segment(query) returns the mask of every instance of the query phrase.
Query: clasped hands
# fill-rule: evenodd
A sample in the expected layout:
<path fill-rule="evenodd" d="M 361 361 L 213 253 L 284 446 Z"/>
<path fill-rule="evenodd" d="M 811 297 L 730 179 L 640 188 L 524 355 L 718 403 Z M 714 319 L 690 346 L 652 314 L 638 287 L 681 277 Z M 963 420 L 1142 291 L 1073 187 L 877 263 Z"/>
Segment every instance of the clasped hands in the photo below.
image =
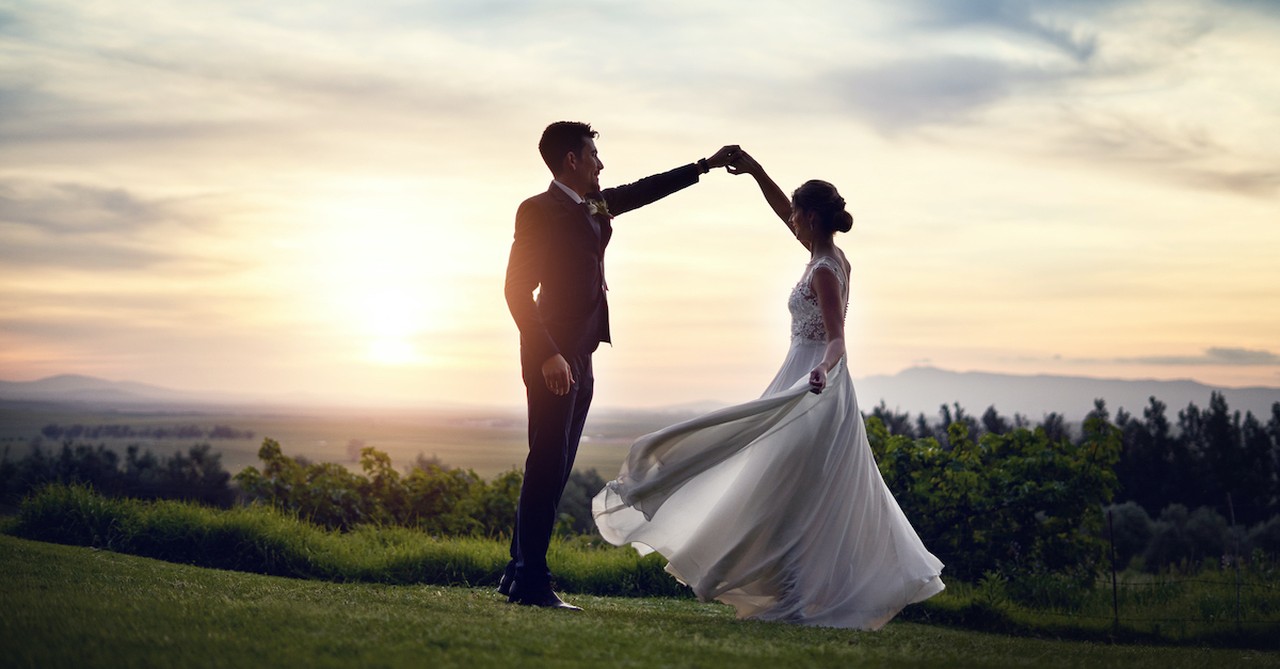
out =
<path fill-rule="evenodd" d="M 741 151 L 739 145 L 726 145 L 721 148 L 711 156 L 705 159 L 706 166 L 711 169 L 722 167 L 728 167 Z"/>

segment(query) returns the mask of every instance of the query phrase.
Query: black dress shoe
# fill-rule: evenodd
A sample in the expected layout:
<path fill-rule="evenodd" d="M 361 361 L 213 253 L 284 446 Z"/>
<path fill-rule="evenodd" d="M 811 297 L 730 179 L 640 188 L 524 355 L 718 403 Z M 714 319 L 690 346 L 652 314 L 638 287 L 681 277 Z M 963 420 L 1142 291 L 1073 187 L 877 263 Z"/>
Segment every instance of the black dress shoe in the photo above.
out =
<path fill-rule="evenodd" d="M 581 608 L 562 601 L 552 590 L 548 589 L 530 594 L 518 593 L 514 593 L 510 595 L 509 601 L 517 604 L 529 606 L 577 611 L 581 611 Z"/>
<path fill-rule="evenodd" d="M 514 580 L 513 578 L 504 573 L 501 577 L 497 590 L 497 593 L 503 596 L 510 596 Z"/>

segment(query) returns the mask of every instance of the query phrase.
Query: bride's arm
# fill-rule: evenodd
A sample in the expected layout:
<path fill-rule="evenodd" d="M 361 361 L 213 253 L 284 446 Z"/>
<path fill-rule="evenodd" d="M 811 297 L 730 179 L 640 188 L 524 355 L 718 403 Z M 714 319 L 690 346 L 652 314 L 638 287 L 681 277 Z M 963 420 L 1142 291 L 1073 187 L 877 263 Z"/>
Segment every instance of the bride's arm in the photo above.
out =
<path fill-rule="evenodd" d="M 768 175 L 760 164 L 745 151 L 739 150 L 726 169 L 733 174 L 749 174 L 753 176 L 760 188 L 767 202 L 784 223 L 790 228 L 789 220 L 792 212 L 790 200 L 782 190 Z"/>
<path fill-rule="evenodd" d="M 812 272 L 811 285 L 815 291 L 821 312 L 827 340 L 823 360 L 811 371 L 810 384 L 812 392 L 821 393 L 827 383 L 827 374 L 845 354 L 844 325 L 843 309 L 840 283 L 832 269 L 819 266 Z"/>

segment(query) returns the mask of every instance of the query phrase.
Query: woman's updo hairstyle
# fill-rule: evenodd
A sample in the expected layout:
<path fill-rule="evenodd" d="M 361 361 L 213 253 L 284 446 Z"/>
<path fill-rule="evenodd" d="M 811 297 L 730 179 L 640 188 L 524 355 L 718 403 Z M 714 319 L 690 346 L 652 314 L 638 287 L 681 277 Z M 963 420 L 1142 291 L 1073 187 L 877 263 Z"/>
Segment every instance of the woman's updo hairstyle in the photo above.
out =
<path fill-rule="evenodd" d="M 853 218 L 845 208 L 846 203 L 832 183 L 820 180 L 809 180 L 794 191 L 792 201 L 794 208 L 814 214 L 818 224 L 822 229 L 831 233 L 840 232 L 847 232 L 852 228 Z"/>

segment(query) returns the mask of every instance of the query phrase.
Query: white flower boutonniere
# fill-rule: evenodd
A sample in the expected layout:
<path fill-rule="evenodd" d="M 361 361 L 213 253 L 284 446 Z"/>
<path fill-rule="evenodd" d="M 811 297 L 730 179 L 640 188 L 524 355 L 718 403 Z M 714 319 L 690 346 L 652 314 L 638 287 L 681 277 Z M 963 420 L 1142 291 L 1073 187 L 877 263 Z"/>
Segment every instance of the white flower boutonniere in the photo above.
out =
<path fill-rule="evenodd" d="M 607 204 L 604 200 L 587 199 L 586 203 L 588 207 L 588 212 L 593 216 L 601 216 L 606 219 L 610 219 L 613 217 L 607 208 Z"/>

